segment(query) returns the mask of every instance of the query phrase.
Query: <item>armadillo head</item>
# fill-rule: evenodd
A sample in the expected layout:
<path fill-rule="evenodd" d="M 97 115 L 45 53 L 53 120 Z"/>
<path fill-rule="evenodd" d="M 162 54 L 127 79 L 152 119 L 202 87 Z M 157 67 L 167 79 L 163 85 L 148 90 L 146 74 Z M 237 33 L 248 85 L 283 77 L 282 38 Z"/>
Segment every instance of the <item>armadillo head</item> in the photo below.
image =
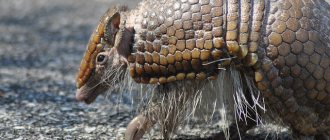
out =
<path fill-rule="evenodd" d="M 98 95 L 103 93 L 114 86 L 115 86 L 116 82 L 114 82 L 122 79 L 124 75 L 119 75 L 118 71 L 126 71 L 127 63 L 126 59 L 129 54 L 130 50 L 130 44 L 129 46 L 131 40 L 127 40 L 131 35 L 131 31 L 126 28 L 120 26 L 121 22 L 121 18 L 120 13 L 125 11 L 127 8 L 119 7 L 115 7 L 108 10 L 103 16 L 100 21 L 98 26 L 91 36 L 86 50 L 83 58 L 81 62 L 79 70 L 76 81 L 77 86 L 76 99 L 79 101 L 84 101 L 88 104 L 94 101 Z"/>

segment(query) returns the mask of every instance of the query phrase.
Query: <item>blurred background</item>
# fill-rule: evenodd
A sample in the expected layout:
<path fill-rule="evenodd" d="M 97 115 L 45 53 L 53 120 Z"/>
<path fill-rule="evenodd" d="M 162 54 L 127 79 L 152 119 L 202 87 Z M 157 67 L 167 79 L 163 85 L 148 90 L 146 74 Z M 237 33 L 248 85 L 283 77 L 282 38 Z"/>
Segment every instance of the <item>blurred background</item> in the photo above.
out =
<path fill-rule="evenodd" d="M 133 8 L 139 1 L 139 0 L 51 0 L 0 0 L 0 139 L 15 139 L 19 140 L 24 139 L 122 139 L 127 124 L 132 118 L 134 114 L 132 110 L 131 100 L 129 96 L 125 96 L 118 100 L 114 97 L 105 98 L 99 97 L 96 102 L 89 106 L 75 101 L 75 76 L 90 35 L 97 24 L 101 15 L 110 7 L 115 4 L 126 4 Z M 218 132 L 217 128 L 203 131 L 197 126 L 186 131 L 182 131 L 177 138 L 192 138 L 199 139 L 199 137 L 207 138 Z M 147 138 L 156 138 L 160 134 L 153 130 Z"/>
<path fill-rule="evenodd" d="M 93 1 L 87 0 L 0 0 L 0 139 L 109 139 L 122 139 L 122 134 L 127 124 L 132 117 L 130 99 L 124 97 L 120 106 L 116 106 L 118 101 L 110 98 L 106 99 L 101 97 L 93 104 L 89 106 L 75 101 L 75 76 L 90 35 L 98 23 L 100 16 L 110 7 L 116 3 L 127 4 L 132 8 L 138 1 L 131 0 L 95 0 Z"/>

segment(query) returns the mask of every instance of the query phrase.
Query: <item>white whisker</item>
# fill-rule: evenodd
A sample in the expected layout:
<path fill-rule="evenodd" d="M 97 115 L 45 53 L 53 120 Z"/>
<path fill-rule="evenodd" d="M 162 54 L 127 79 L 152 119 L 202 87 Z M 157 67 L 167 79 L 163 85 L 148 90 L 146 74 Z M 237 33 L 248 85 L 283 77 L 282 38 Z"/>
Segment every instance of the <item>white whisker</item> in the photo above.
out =
<path fill-rule="evenodd" d="M 231 60 L 237 57 L 235 55 L 234 57 L 224 58 L 216 60 L 206 63 L 202 64 L 203 65 L 208 65 L 218 62 L 224 61 Z"/>

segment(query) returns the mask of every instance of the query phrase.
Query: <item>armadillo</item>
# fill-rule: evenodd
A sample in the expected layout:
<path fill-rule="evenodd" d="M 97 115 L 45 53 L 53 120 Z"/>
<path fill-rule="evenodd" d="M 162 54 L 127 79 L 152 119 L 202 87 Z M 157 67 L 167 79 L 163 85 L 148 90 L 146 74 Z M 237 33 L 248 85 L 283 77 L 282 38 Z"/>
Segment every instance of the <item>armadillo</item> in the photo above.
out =
<path fill-rule="evenodd" d="M 143 0 L 136 9 L 129 10 L 125 7 L 114 7 L 107 11 L 100 21 L 98 26 L 92 35 L 81 63 L 77 79 L 77 91 L 76 96 L 78 100 L 90 103 L 100 94 L 109 89 L 113 89 L 125 77 L 129 77 L 137 83 L 164 86 L 183 81 L 211 81 L 216 79 L 223 69 L 234 66 L 240 72 L 254 79 L 253 84 L 261 94 L 268 108 L 280 116 L 283 121 L 290 126 L 294 134 L 301 137 L 330 136 L 330 5 L 323 0 L 161 0 L 157 1 Z M 104 73 L 108 73 L 106 78 L 102 78 Z M 127 137 L 134 139 L 142 136 Z M 136 123 L 136 119 L 132 124 Z"/>

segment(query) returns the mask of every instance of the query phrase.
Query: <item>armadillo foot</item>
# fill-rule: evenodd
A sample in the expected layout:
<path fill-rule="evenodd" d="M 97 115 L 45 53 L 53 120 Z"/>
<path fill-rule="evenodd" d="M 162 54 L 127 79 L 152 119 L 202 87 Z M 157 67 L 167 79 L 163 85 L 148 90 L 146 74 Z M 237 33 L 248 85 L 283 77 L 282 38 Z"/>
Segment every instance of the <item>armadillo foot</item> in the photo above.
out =
<path fill-rule="evenodd" d="M 143 115 L 139 115 L 133 119 L 129 124 L 126 130 L 125 135 L 125 140 L 140 140 L 142 138 L 146 131 L 150 129 L 154 124 L 154 122 L 147 118 L 147 117 Z"/>

